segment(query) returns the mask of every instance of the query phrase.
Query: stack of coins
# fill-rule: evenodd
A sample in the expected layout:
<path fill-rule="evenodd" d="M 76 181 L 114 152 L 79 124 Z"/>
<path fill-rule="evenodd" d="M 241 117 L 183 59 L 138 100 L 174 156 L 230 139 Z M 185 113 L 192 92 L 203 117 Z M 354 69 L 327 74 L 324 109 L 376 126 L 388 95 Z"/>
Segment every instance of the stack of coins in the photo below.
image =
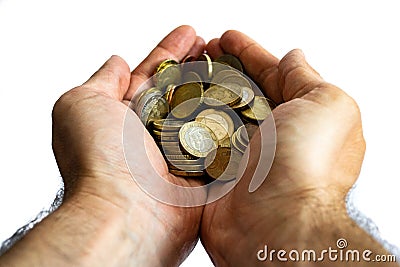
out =
<path fill-rule="evenodd" d="M 173 60 L 167 60 L 161 63 L 156 70 L 152 86 L 143 91 L 138 97 L 134 108 L 142 121 L 154 138 L 165 158 L 171 173 L 178 176 L 188 177 L 205 176 L 222 181 L 228 181 L 234 179 L 242 156 L 248 145 L 251 138 L 258 129 L 259 124 L 271 114 L 271 110 L 276 106 L 271 100 L 261 95 L 256 95 L 253 89 L 254 85 L 243 73 L 243 67 L 239 59 L 231 55 L 224 55 L 218 58 L 213 63 L 206 53 L 196 59 L 191 56 L 186 57 L 181 64 Z"/>

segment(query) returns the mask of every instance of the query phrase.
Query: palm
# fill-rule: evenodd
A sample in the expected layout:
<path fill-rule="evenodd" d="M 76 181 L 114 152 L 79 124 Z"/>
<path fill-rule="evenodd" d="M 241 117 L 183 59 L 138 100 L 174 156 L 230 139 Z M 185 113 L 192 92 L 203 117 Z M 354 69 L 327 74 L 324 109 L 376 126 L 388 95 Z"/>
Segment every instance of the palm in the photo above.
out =
<path fill-rule="evenodd" d="M 206 206 L 203 214 L 201 238 L 209 253 L 218 260 L 241 253 L 227 248 L 227 244 L 234 244 L 241 240 L 246 240 L 247 234 L 258 227 L 274 230 L 283 222 L 279 219 L 281 209 L 296 202 L 295 198 L 319 190 L 335 190 L 342 198 L 358 176 L 363 156 L 364 146 L 358 112 L 351 103 L 351 99 L 338 89 L 322 81 L 319 76 L 302 63 L 300 64 L 299 56 L 294 53 L 288 55 L 280 62 L 266 51 L 254 44 L 252 40 L 237 32 L 228 32 L 218 43 L 209 43 L 208 50 L 217 54 L 223 50 L 234 55 L 239 55 L 250 75 L 254 77 L 268 95 L 281 104 L 273 112 L 277 136 L 276 151 L 271 168 L 266 179 L 254 193 L 249 193 L 249 184 L 252 178 L 247 171 L 234 189 L 221 200 Z M 250 147 L 260 147 L 260 135 L 255 135 L 251 141 Z M 258 155 L 250 152 L 249 163 L 258 161 Z M 332 96 L 326 97 L 327 92 L 331 92 Z"/>

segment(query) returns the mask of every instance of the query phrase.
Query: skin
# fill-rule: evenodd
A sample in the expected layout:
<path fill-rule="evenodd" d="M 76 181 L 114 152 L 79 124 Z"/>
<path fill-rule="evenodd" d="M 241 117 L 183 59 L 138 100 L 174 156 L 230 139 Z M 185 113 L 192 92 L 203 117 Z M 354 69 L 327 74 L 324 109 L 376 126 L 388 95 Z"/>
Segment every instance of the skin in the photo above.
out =
<path fill-rule="evenodd" d="M 260 263 L 256 261 L 256 252 L 266 244 L 274 248 L 325 248 L 341 237 L 346 238 L 352 247 L 372 250 L 375 254 L 388 254 L 382 248 L 348 218 L 344 204 L 345 195 L 359 174 L 365 148 L 358 107 L 351 98 L 335 86 L 326 83 L 307 63 L 299 50 L 292 51 L 280 61 L 239 31 L 228 31 L 221 38 L 212 40 L 208 45 L 188 26 L 181 26 L 169 34 L 132 73 L 121 58 L 113 56 L 84 84 L 67 92 L 55 104 L 53 114 L 53 148 L 65 186 L 65 199 L 61 207 L 40 223 L 19 242 L 0 258 L 0 266 L 177 266 L 187 257 L 200 236 L 213 262 L 218 266 L 254 266 Z M 125 115 L 132 126 L 130 135 L 144 131 L 143 125 L 132 110 L 127 112 L 126 104 L 132 98 L 140 84 L 150 77 L 158 64 L 165 59 L 181 60 L 188 54 L 199 55 L 205 48 L 213 58 L 225 52 L 240 57 L 247 72 L 274 101 L 281 104 L 274 112 L 278 141 L 275 159 L 267 179 L 257 191 L 249 193 L 247 189 L 251 176 L 248 170 L 237 187 L 225 197 L 205 207 L 181 208 L 165 205 L 155 200 L 142 191 L 130 175 L 145 177 L 147 170 L 154 168 L 166 180 L 184 186 L 199 186 L 199 181 L 179 178 L 169 174 L 165 161 L 149 134 L 145 133 L 145 142 L 151 164 L 147 164 L 142 155 L 135 154 L 135 147 L 144 145 L 143 140 L 133 140 L 132 148 L 124 152 L 131 154 L 140 167 L 130 173 L 125 163 L 122 138 Z M 260 138 L 256 135 L 252 140 L 252 147 L 260 147 Z M 257 153 L 252 153 L 249 170 L 257 160 Z"/>

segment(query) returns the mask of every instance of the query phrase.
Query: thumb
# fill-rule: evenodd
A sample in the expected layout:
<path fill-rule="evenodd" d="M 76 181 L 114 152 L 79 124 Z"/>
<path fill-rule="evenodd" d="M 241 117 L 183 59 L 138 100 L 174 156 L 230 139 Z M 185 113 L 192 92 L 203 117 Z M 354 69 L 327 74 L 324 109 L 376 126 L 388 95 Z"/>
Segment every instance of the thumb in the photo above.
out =
<path fill-rule="evenodd" d="M 130 81 L 130 70 L 128 65 L 121 57 L 117 56 L 113 56 L 107 60 L 101 68 L 89 78 L 89 80 L 84 83 L 81 88 L 84 90 L 90 90 L 102 94 L 104 94 L 114 99 L 121 101 L 123 98 L 129 87 Z"/>
<path fill-rule="evenodd" d="M 313 89 L 322 85 L 326 84 L 320 75 L 308 64 L 302 51 L 297 49 L 291 51 L 280 61 L 278 69 L 278 78 L 279 86 L 282 91 L 282 96 L 285 102 L 293 99 L 298 98 L 303 96 Z"/>

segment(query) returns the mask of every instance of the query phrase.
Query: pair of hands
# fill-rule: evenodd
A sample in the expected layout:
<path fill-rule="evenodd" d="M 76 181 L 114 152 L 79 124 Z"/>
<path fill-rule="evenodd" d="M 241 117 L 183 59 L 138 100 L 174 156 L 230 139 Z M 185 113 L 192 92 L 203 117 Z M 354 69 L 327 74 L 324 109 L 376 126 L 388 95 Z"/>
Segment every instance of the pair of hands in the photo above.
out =
<path fill-rule="evenodd" d="M 131 73 L 127 64 L 119 57 L 113 56 L 84 84 L 64 94 L 55 105 L 53 115 L 53 146 L 58 165 L 65 183 L 65 205 L 71 205 L 85 211 L 91 217 L 100 218 L 107 225 L 124 228 L 125 239 L 134 246 L 140 244 L 129 255 L 148 266 L 170 266 L 178 264 L 188 255 L 199 237 L 216 265 L 241 265 L 239 259 L 256 260 L 256 253 L 267 241 L 270 246 L 284 247 L 289 244 L 301 247 L 305 240 L 311 240 L 310 231 L 326 226 L 332 217 L 351 223 L 347 217 L 344 203 L 345 195 L 358 177 L 365 149 L 359 109 L 354 101 L 340 89 L 326 82 L 307 64 L 301 51 L 293 50 L 280 61 L 244 34 L 236 31 L 228 31 L 220 38 L 211 40 L 207 45 L 190 26 L 181 26 L 166 36 L 142 63 Z M 126 106 L 140 85 L 151 76 L 157 65 L 165 59 L 181 60 L 188 54 L 197 56 L 205 50 L 213 59 L 226 52 L 240 58 L 248 74 L 272 100 L 280 104 L 273 112 L 277 135 L 276 155 L 267 178 L 258 190 L 249 194 L 248 188 L 251 178 L 245 175 L 234 189 L 223 198 L 204 207 L 182 208 L 165 205 L 155 200 L 142 191 L 134 181 L 125 163 L 122 139 L 125 116 L 134 125 L 132 132 L 144 130 L 143 125 L 132 111 L 128 111 Z M 145 175 L 147 169 L 154 168 L 167 180 L 185 186 L 195 186 L 200 183 L 195 180 L 188 180 L 171 175 L 161 154 L 151 137 L 147 135 L 146 144 L 149 158 L 153 166 L 143 164 L 145 155 L 134 155 L 141 169 L 131 170 L 133 175 Z M 340 237 L 341 233 L 336 233 L 329 238 L 330 245 Z M 111 223 L 111 217 L 120 217 L 119 223 Z M 254 138 L 251 145 L 256 146 L 261 140 Z M 257 160 L 253 153 L 249 161 Z M 86 218 L 81 218 L 83 225 Z"/>

